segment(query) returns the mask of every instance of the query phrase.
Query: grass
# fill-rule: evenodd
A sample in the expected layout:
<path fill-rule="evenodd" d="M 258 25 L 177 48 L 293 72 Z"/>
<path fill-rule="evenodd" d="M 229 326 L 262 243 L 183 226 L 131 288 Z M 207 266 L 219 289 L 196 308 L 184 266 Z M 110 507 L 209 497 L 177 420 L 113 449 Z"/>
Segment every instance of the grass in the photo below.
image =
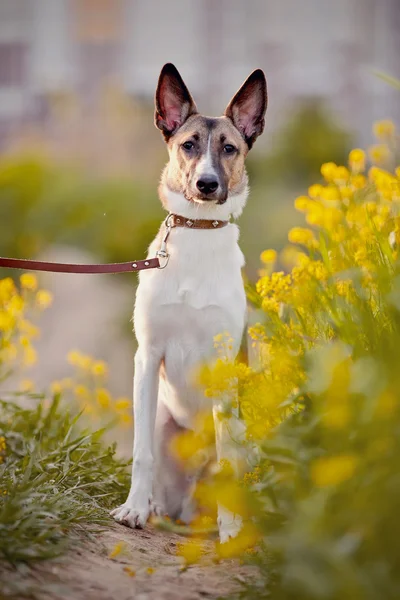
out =
<path fill-rule="evenodd" d="M 123 501 L 129 485 L 128 462 L 115 457 L 115 445 L 107 446 L 103 440 L 104 429 L 92 433 L 80 427 L 80 415 L 73 416 L 60 402 L 60 396 L 56 395 L 48 405 L 43 397 L 29 397 L 32 407 L 24 408 L 15 400 L 0 400 L 0 435 L 5 437 L 6 446 L 0 467 L 0 558 L 14 564 L 21 561 L 28 562 L 59 556 L 68 546 L 74 543 L 83 527 L 105 524 L 108 520 L 108 509 Z"/>

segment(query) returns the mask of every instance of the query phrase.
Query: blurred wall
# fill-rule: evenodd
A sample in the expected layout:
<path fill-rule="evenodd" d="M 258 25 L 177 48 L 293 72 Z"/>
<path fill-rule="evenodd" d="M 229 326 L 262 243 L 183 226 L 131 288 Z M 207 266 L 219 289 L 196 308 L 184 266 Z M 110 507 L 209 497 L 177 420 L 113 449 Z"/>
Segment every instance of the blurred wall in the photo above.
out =
<path fill-rule="evenodd" d="M 205 111 L 221 111 L 234 91 L 249 72 L 257 66 L 264 68 L 268 76 L 273 120 L 270 126 L 278 126 L 299 98 L 321 97 L 326 99 L 335 113 L 361 135 L 373 119 L 384 116 L 399 117 L 399 104 L 392 89 L 372 74 L 374 68 L 400 77 L 400 1 L 394 0 L 280 0 L 172 0 L 162 3 L 157 0 L 0 0 L 0 142 L 29 120 L 46 120 L 48 98 L 58 92 L 73 91 L 89 106 L 104 83 L 112 81 L 136 97 L 151 100 L 160 67 L 166 60 L 175 62 Z"/>

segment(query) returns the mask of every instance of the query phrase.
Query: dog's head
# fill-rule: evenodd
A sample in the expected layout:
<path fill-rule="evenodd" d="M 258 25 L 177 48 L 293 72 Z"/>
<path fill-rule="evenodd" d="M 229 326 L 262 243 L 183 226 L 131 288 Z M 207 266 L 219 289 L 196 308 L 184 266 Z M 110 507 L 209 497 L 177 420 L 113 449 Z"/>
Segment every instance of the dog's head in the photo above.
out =
<path fill-rule="evenodd" d="M 247 154 L 256 139 L 264 129 L 264 118 L 267 106 L 267 88 L 264 72 L 258 69 L 251 74 L 231 100 L 222 117 L 212 118 L 199 115 L 195 103 L 175 66 L 169 63 L 162 68 L 158 83 L 155 100 L 156 105 L 155 124 L 162 132 L 167 143 L 170 159 L 163 176 L 163 183 L 170 191 L 182 194 L 187 201 L 199 205 L 217 206 L 225 204 L 231 197 L 244 195 L 247 189 L 247 176 L 244 163 Z"/>

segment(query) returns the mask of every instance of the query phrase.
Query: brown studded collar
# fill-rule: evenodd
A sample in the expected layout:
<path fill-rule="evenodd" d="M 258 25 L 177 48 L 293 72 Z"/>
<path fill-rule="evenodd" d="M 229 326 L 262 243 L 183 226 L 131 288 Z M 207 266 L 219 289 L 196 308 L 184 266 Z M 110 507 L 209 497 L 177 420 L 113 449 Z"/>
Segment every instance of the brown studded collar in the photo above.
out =
<path fill-rule="evenodd" d="M 191 219 L 183 217 L 179 215 L 169 214 L 165 222 L 166 232 L 162 241 L 161 246 L 155 257 L 144 260 L 132 261 L 124 263 L 104 264 L 81 264 L 59 263 L 0 257 L 0 267 L 12 269 L 21 269 L 31 271 L 43 271 L 59 273 L 84 273 L 89 274 L 130 272 L 157 268 L 162 269 L 167 266 L 169 258 L 166 243 L 172 228 L 177 227 L 184 227 L 190 229 L 218 229 L 226 226 L 229 222 L 225 220 Z"/>
<path fill-rule="evenodd" d="M 228 225 L 229 221 L 225 220 L 220 220 L 216 219 L 212 220 L 206 219 L 192 219 L 184 217 L 180 215 L 170 214 L 169 217 L 169 223 L 171 227 L 183 227 L 191 229 L 217 229 L 222 228 Z"/>

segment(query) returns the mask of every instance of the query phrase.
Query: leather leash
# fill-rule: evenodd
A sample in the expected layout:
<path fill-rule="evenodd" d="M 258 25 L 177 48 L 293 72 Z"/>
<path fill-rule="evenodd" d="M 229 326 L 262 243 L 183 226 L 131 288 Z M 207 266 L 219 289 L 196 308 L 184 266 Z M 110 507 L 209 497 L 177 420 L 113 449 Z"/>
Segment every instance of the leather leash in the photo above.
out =
<path fill-rule="evenodd" d="M 92 274 L 117 273 L 137 271 L 154 268 L 160 268 L 160 262 L 158 257 L 140 261 L 120 263 L 100 264 L 80 264 L 58 263 L 20 259 L 6 258 L 0 257 L 0 267 L 15 269 L 20 269 L 30 271 L 41 271 L 59 273 Z"/>
<path fill-rule="evenodd" d="M 133 272 L 156 268 L 162 269 L 166 267 L 169 259 L 166 244 L 172 228 L 177 227 L 183 227 L 191 229 L 215 229 L 223 227 L 227 225 L 229 221 L 198 219 L 188 219 L 179 215 L 169 214 L 165 220 L 166 232 L 163 238 L 160 249 L 156 254 L 155 258 L 130 262 L 102 264 L 80 264 L 60 263 L 0 257 L 0 267 L 14 269 L 20 269 L 30 271 L 41 271 L 59 273 L 90 274 L 102 274 L 106 273 L 111 274 L 126 272 Z"/>

